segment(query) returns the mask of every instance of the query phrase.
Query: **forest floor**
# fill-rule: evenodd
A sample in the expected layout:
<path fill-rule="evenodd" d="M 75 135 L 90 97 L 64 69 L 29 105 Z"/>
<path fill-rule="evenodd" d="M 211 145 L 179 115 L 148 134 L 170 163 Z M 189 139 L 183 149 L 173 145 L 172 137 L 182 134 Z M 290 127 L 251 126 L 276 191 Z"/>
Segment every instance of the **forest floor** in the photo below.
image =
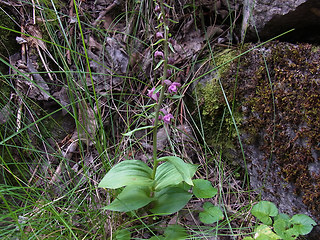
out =
<path fill-rule="evenodd" d="M 251 206 L 257 199 L 257 195 L 249 190 L 242 180 L 244 170 L 238 166 L 230 165 L 221 157 L 222 153 L 207 145 L 201 123 L 201 115 L 198 111 L 201 101 L 192 92 L 193 84 L 214 66 L 214 55 L 240 45 L 241 1 L 194 1 L 190 0 L 168 1 L 168 13 L 173 21 L 169 25 L 173 51 L 169 58 L 173 67 L 171 80 L 182 84 L 179 92 L 181 97 L 172 102 L 166 102 L 168 111 L 175 117 L 171 124 L 161 127 L 158 132 L 158 147 L 159 157 L 174 153 L 186 161 L 200 165 L 195 177 L 208 179 L 218 190 L 218 194 L 207 201 L 220 206 L 224 213 L 224 220 L 210 225 L 201 223 L 198 216 L 204 200 L 193 198 L 181 212 L 168 216 L 150 216 L 145 211 L 128 214 L 115 213 L 101 209 L 111 201 L 113 193 L 97 187 L 102 178 L 112 165 L 127 159 L 136 159 L 149 163 L 152 158 L 152 135 L 150 130 L 142 127 L 152 124 L 153 103 L 147 96 L 148 90 L 160 84 L 160 74 L 154 57 L 157 28 L 157 20 L 152 0 L 115 1 L 111 0 L 57 1 L 26 1 L 0 0 L 0 26 L 1 42 L 6 45 L 1 52 L 0 135 L 1 166 L 0 195 L 0 239 L 130 239 L 119 235 L 119 230 L 129 230 L 132 239 L 146 239 L 163 234 L 164 228 L 176 224 L 183 226 L 188 235 L 187 239 L 241 239 L 252 230 L 256 220 L 249 214 Z M 125 134 L 139 128 L 134 134 Z"/>

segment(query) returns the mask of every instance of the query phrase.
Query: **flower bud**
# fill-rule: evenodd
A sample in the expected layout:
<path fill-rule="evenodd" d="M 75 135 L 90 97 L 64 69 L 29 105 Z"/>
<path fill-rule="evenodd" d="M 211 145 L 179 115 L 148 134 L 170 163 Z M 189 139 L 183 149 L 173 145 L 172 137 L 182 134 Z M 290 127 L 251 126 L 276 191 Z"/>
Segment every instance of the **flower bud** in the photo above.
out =
<path fill-rule="evenodd" d="M 168 92 L 171 93 L 177 93 L 177 88 L 181 86 L 181 84 L 177 82 L 173 82 L 168 88 Z"/>
<path fill-rule="evenodd" d="M 157 13 L 161 12 L 161 9 L 159 5 L 157 3 L 154 9 L 155 12 Z"/>
<path fill-rule="evenodd" d="M 155 51 L 154 56 L 156 58 L 164 58 L 164 55 L 162 51 Z"/>
<path fill-rule="evenodd" d="M 156 38 L 159 39 L 163 39 L 164 37 L 162 32 L 157 32 L 156 34 Z"/>
<path fill-rule="evenodd" d="M 164 83 L 169 86 L 173 83 L 169 80 L 167 79 L 166 79 L 165 78 Z"/>
<path fill-rule="evenodd" d="M 164 115 L 162 119 L 165 123 L 169 124 L 171 121 L 171 119 L 174 119 L 173 115 L 169 113 L 167 114 L 165 116 Z"/>
<path fill-rule="evenodd" d="M 153 87 L 150 91 L 149 89 L 147 95 L 152 99 L 156 101 L 158 101 L 160 94 L 159 92 L 155 93 L 153 92 L 155 92 L 155 88 Z"/>

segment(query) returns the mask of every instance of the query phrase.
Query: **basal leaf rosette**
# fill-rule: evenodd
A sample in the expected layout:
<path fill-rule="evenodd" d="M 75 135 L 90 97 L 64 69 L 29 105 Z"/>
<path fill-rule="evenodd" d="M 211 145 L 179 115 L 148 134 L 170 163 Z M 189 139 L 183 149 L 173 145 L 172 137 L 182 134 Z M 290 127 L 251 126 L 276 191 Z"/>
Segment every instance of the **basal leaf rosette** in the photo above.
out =
<path fill-rule="evenodd" d="M 184 207 L 192 197 L 192 195 L 184 185 L 193 185 L 192 178 L 197 169 L 197 166 L 192 164 L 186 163 L 180 158 L 173 156 L 169 156 L 158 159 L 158 162 L 163 162 L 157 169 L 154 180 L 152 177 L 152 169 L 145 163 L 139 160 L 126 160 L 115 165 L 104 177 L 101 181 L 98 187 L 113 189 L 124 188 L 111 204 L 106 207 L 105 209 L 114 211 L 125 212 L 136 210 L 146 206 L 151 203 L 153 207 L 150 212 L 162 215 L 171 214 L 178 211 Z"/>

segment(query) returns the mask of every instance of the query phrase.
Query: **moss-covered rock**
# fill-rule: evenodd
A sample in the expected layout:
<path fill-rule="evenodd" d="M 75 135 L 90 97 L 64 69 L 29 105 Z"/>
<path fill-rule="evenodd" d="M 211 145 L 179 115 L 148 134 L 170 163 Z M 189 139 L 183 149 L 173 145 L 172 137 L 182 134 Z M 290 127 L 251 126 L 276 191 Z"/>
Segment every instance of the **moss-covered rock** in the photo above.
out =
<path fill-rule="evenodd" d="M 213 146 L 221 148 L 233 148 L 233 142 L 229 136 L 236 137 L 234 130 L 233 121 L 229 112 L 226 106 L 225 101 L 221 87 L 225 88 L 225 84 L 221 84 L 219 81 L 231 67 L 232 59 L 236 58 L 239 52 L 228 49 L 217 54 L 212 62 L 214 66 L 220 66 L 217 70 L 210 73 L 198 81 L 194 87 L 194 94 L 200 95 L 201 117 L 204 124 L 203 128 L 206 138 L 207 143 Z M 242 117 L 240 112 L 234 112 L 233 117 L 237 124 L 241 124 Z M 231 103 L 230 107 L 234 109 L 236 102 Z"/>
<path fill-rule="evenodd" d="M 228 69 L 219 74 L 222 85 L 238 126 L 248 166 L 248 171 L 252 188 L 257 189 L 262 189 L 262 197 L 266 200 L 270 200 L 276 203 L 282 212 L 295 213 L 305 213 L 311 215 L 316 221 L 320 222 L 320 66 L 320 50 L 312 45 L 304 44 L 296 45 L 284 43 L 273 42 L 248 52 L 238 61 L 234 61 Z M 201 84 L 197 91 L 202 101 L 201 107 L 204 129 L 211 129 L 206 132 L 207 141 L 224 147 L 224 152 L 233 152 L 234 160 L 243 165 L 239 144 L 218 80 L 212 74 L 212 79 L 205 84 Z M 248 43 L 242 50 L 243 52 L 255 46 Z M 234 50 L 234 55 L 239 54 L 239 50 Z M 219 134 L 225 137 L 217 140 Z M 224 144 L 230 141 L 234 144 Z"/>

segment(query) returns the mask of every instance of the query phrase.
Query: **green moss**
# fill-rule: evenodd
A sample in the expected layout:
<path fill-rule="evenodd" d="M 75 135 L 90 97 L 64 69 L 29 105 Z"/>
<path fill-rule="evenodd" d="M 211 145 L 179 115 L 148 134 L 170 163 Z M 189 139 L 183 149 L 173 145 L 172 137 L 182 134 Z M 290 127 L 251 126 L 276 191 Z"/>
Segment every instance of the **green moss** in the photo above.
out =
<path fill-rule="evenodd" d="M 205 116 L 216 116 L 221 109 L 221 99 L 222 95 L 221 93 L 221 89 L 217 80 L 217 79 L 214 78 L 208 83 L 206 85 L 199 88 L 200 91 L 204 101 L 203 110 L 202 114 Z M 207 123 L 212 126 L 213 126 L 213 123 Z"/>
<path fill-rule="evenodd" d="M 232 139 L 237 136 L 236 135 L 233 122 L 225 101 L 221 87 L 218 79 L 223 77 L 225 73 L 230 67 L 232 63 L 231 62 L 221 67 L 215 72 L 215 76 L 209 81 L 203 85 L 199 83 L 196 89 L 198 95 L 201 96 L 201 104 L 202 120 L 207 143 L 213 146 L 221 148 L 234 148 Z M 215 56 L 214 60 L 215 66 L 219 66 L 224 63 L 229 61 L 239 54 L 236 53 L 238 52 L 228 49 Z M 240 125 L 242 117 L 239 111 L 234 111 L 233 116 L 237 124 Z M 233 96 L 231 95 L 227 98 L 229 99 L 229 103 L 232 107 L 232 100 Z M 228 88 L 228 84 L 222 84 L 227 88 Z"/>
<path fill-rule="evenodd" d="M 216 77 L 220 77 L 224 75 L 223 74 L 229 70 L 232 63 L 233 62 L 228 62 L 230 61 L 238 55 L 238 51 L 236 50 L 226 49 L 214 56 L 214 60 L 213 62 L 215 66 L 220 66 L 217 71 L 218 76 Z M 225 64 L 226 63 L 228 64 Z M 223 65 L 224 64 L 226 65 Z"/>

